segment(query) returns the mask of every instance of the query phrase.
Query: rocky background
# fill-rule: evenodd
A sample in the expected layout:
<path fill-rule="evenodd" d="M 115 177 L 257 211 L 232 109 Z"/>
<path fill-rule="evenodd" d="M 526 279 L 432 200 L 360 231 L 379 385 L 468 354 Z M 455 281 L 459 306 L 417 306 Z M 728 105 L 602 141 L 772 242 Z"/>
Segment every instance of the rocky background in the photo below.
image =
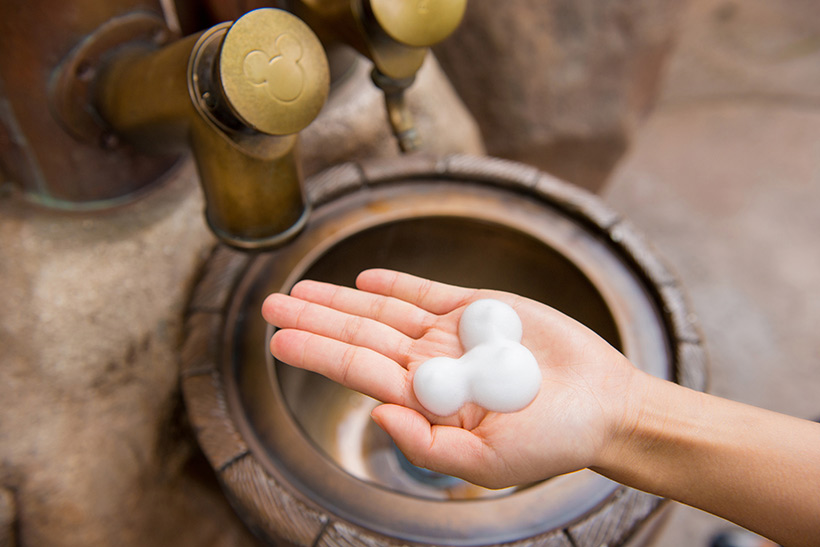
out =
<path fill-rule="evenodd" d="M 651 107 L 659 89 L 661 71 L 674 40 L 684 2 L 661 0 L 622 0 L 607 2 L 565 0 L 509 0 L 503 2 L 471 1 L 462 27 L 436 50 L 436 54 L 468 108 L 479 123 L 489 154 L 535 165 L 563 179 L 597 192 L 627 149 L 638 124 Z"/>

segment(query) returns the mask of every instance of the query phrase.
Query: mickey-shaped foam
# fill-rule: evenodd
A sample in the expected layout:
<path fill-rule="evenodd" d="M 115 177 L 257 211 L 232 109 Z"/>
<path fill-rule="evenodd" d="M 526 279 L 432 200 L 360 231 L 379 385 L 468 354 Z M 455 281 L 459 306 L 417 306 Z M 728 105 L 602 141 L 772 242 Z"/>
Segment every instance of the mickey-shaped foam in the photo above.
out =
<path fill-rule="evenodd" d="M 459 337 L 465 352 L 460 358 L 435 357 L 425 362 L 416 371 L 413 382 L 416 397 L 425 409 L 438 416 L 448 416 L 454 414 L 465 404 L 471 402 L 491 411 L 500 412 L 514 412 L 524 408 L 536 397 L 541 381 L 541 373 L 536 359 L 528 349 L 520 344 L 523 329 L 521 320 L 511 306 L 495 299 L 483 299 L 471 303 L 464 311 L 459 323 Z"/>

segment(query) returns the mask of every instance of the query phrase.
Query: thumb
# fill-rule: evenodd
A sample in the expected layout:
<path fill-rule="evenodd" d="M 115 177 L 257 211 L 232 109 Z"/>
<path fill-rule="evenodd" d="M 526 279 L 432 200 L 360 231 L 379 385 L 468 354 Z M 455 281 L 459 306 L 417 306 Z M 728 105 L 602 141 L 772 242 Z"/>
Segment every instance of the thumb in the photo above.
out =
<path fill-rule="evenodd" d="M 410 462 L 417 466 L 441 473 L 455 476 L 473 482 L 480 483 L 483 474 L 489 466 L 486 457 L 488 449 L 481 439 L 469 431 L 456 426 L 433 425 L 419 412 L 402 406 L 390 404 L 382 404 L 371 411 L 371 416 L 379 427 L 387 433 Z"/>

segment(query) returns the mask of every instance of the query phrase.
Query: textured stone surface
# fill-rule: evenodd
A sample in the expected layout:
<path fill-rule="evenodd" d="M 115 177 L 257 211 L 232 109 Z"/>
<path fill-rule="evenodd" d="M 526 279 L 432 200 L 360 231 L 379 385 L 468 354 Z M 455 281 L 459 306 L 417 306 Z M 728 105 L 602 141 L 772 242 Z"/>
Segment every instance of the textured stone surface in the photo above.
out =
<path fill-rule="evenodd" d="M 435 50 L 444 68 L 479 123 L 490 154 L 530 163 L 569 181 L 595 190 L 601 186 L 628 146 L 636 126 L 656 95 L 662 67 L 672 41 L 682 3 L 675 0 L 620 0 L 603 2 L 596 0 L 511 0 L 501 3 L 490 0 L 470 0 L 463 25 Z"/>
<path fill-rule="evenodd" d="M 249 537 L 220 498 L 207 469 L 195 456 L 197 448 L 184 429 L 184 416 L 177 391 L 176 366 L 181 315 L 194 271 L 213 240 L 200 219 L 201 204 L 190 167 L 186 165 L 167 188 L 131 207 L 95 217 L 77 217 L 39 211 L 10 198 L 0 201 L 0 308 L 3 381 L 0 385 L 0 480 L 16 492 L 18 541 L 27 545 L 111 545 L 172 544 L 229 545 Z M 199 522 L 202 512 L 213 516 L 195 526 L 177 524 Z"/>
<path fill-rule="evenodd" d="M 783 0 L 778 2 L 730 0 L 691 0 L 675 54 L 670 57 L 667 76 L 660 99 L 664 107 L 723 102 L 749 101 L 794 108 L 816 108 L 820 95 L 820 72 L 817 61 L 820 50 L 820 13 L 814 0 Z"/>

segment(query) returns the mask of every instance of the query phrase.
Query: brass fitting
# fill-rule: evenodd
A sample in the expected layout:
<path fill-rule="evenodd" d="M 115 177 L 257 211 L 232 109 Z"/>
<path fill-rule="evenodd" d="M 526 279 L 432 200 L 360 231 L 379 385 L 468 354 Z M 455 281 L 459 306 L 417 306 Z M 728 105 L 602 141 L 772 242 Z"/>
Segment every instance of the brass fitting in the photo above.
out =
<path fill-rule="evenodd" d="M 262 8 L 245 14 L 234 22 L 217 25 L 201 34 L 186 37 L 160 49 L 134 46 L 120 50 L 101 72 L 96 83 L 95 104 L 99 115 L 117 136 L 142 149 L 156 152 L 188 147 L 192 149 L 206 200 L 206 217 L 213 232 L 229 245 L 248 250 L 276 246 L 295 236 L 307 220 L 308 208 L 301 186 L 301 174 L 297 154 L 297 133 L 313 121 L 323 106 L 329 90 L 329 68 L 322 44 L 308 26 L 292 14 L 279 9 Z"/>
<path fill-rule="evenodd" d="M 467 0 L 295 0 L 289 3 L 290 9 L 306 21 L 325 42 L 344 42 L 370 59 L 374 66 L 372 77 L 375 84 L 383 90 L 389 122 L 403 152 L 416 150 L 420 144 L 404 94 L 421 66 L 430 47 L 449 36 L 458 26 L 463 18 Z"/>

